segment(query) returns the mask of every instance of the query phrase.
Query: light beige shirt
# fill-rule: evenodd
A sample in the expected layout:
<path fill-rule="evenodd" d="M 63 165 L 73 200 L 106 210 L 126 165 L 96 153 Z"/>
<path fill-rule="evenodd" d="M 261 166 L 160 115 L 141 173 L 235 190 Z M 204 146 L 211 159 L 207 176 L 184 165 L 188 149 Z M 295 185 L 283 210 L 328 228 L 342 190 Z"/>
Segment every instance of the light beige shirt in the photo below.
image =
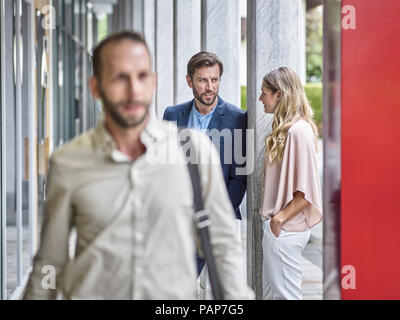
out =
<path fill-rule="evenodd" d="M 301 191 L 310 205 L 294 217 L 285 223 L 282 228 L 287 231 L 306 231 L 318 223 L 322 220 L 322 201 L 321 190 L 318 172 L 315 136 L 309 123 L 304 120 L 299 120 L 289 128 L 282 161 L 275 160 L 270 164 L 268 157 L 265 157 L 265 170 L 264 185 L 262 193 L 262 202 L 261 215 L 266 219 L 272 217 L 285 207 L 293 199 L 294 195 L 297 191 Z"/>
<path fill-rule="evenodd" d="M 34 265 L 24 299 L 44 299 L 55 298 L 57 291 L 61 291 L 64 299 L 196 299 L 197 274 L 195 259 L 197 237 L 194 223 L 193 196 L 190 178 L 184 161 L 165 161 L 166 153 L 178 155 L 178 159 L 185 159 L 177 136 L 177 127 L 170 122 L 150 120 L 140 137 L 147 150 L 145 154 L 134 161 L 118 150 L 114 141 L 102 123 L 52 154 L 48 179 L 48 191 L 40 247 L 34 261 Z M 210 234 L 222 285 L 227 299 L 252 299 L 254 295 L 244 281 L 243 262 L 240 251 L 240 244 L 235 234 L 235 216 L 224 183 L 219 161 L 209 164 L 208 157 L 219 159 L 218 153 L 207 136 L 197 132 L 190 132 L 199 157 L 202 189 L 206 208 L 211 219 Z M 43 289 L 41 283 L 44 275 L 41 268 L 46 265 L 54 266 L 56 271 L 56 290 Z M 76 254 L 74 259 L 68 259 L 68 239 L 73 226 L 77 232 Z"/>

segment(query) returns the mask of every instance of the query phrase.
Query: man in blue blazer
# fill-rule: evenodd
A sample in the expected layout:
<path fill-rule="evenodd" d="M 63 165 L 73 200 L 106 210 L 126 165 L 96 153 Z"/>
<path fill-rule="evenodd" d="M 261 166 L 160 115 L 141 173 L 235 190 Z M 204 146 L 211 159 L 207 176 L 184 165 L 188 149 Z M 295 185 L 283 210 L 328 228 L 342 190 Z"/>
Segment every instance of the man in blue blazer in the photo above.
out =
<path fill-rule="evenodd" d="M 247 113 L 235 106 L 225 101 L 218 95 L 219 87 L 223 70 L 223 64 L 215 54 L 208 52 L 202 51 L 193 56 L 188 62 L 186 79 L 189 86 L 193 91 L 194 99 L 175 106 L 171 106 L 166 108 L 163 119 L 176 122 L 179 127 L 185 127 L 206 130 L 210 137 L 214 128 L 220 132 L 225 129 L 229 130 L 232 139 L 225 139 L 222 133 L 219 140 L 219 152 L 223 174 L 228 193 L 237 218 L 241 219 L 239 207 L 246 191 L 246 175 L 238 175 L 236 171 L 237 167 L 245 167 L 245 163 L 238 163 L 234 153 L 236 152 L 240 157 L 245 156 L 245 133 L 247 126 Z M 235 143 L 235 139 L 239 136 L 233 132 L 236 129 L 240 129 L 240 137 L 242 141 L 242 150 L 234 150 Z M 199 275 L 204 265 L 204 261 L 198 257 L 198 269 Z M 225 159 L 224 154 L 224 147 L 231 153 L 231 158 Z"/>

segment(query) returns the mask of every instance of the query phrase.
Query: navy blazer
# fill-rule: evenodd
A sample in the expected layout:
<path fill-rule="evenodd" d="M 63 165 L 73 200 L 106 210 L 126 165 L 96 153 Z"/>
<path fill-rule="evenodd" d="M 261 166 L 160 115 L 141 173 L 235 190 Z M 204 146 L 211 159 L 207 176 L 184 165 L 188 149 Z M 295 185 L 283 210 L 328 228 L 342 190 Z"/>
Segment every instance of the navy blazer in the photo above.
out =
<path fill-rule="evenodd" d="M 230 129 L 232 136 L 232 145 L 228 147 L 232 154 L 232 160 L 227 163 L 224 162 L 224 145 L 231 141 L 225 141 L 224 136 L 220 140 L 219 151 L 223 175 L 230 199 L 236 215 L 237 220 L 241 218 L 239 207 L 246 191 L 246 175 L 236 175 L 236 167 L 245 167 L 245 163 L 239 165 L 235 162 L 235 158 L 233 152 L 234 141 L 235 141 L 234 129 L 242 129 L 241 141 L 242 149 L 242 156 L 245 157 L 246 139 L 245 133 L 247 126 L 247 113 L 235 106 L 224 101 L 218 95 L 218 102 L 207 129 L 209 130 L 216 129 L 220 131 L 224 129 Z M 189 117 L 193 104 L 193 100 L 174 106 L 167 107 L 164 113 L 163 119 L 176 122 L 179 127 L 187 127 Z"/>

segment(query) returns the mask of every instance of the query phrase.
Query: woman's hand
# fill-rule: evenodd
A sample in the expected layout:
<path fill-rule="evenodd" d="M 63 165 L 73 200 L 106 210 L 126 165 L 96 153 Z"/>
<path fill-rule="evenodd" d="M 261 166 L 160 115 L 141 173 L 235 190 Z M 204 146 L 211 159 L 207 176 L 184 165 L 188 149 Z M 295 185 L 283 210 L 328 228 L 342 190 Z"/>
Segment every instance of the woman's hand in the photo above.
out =
<path fill-rule="evenodd" d="M 283 224 L 282 222 L 277 215 L 273 217 L 270 222 L 270 227 L 271 231 L 274 235 L 277 239 L 278 238 L 281 230 L 281 228 Z"/>
<path fill-rule="evenodd" d="M 304 193 L 300 192 L 296 192 L 293 199 L 289 202 L 285 208 L 277 213 L 270 221 L 270 228 L 273 234 L 278 238 L 282 225 L 288 221 L 293 218 L 308 206 L 311 204 L 304 198 Z"/>

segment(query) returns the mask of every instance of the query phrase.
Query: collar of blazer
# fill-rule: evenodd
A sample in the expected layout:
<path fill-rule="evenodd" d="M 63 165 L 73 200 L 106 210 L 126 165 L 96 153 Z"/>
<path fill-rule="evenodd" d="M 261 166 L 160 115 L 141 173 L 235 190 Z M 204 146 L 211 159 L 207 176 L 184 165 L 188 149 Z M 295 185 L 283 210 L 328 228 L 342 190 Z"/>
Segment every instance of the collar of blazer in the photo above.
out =
<path fill-rule="evenodd" d="M 218 94 L 218 102 L 216 106 L 214 107 L 216 108 L 214 113 L 210 121 L 208 128 L 207 127 L 208 130 L 215 129 L 221 130 L 220 126 L 225 112 L 225 103 Z M 193 99 L 187 103 L 182 109 L 178 119 L 177 124 L 178 126 L 187 127 L 190 113 L 191 109 L 192 108 L 194 99 Z"/>

